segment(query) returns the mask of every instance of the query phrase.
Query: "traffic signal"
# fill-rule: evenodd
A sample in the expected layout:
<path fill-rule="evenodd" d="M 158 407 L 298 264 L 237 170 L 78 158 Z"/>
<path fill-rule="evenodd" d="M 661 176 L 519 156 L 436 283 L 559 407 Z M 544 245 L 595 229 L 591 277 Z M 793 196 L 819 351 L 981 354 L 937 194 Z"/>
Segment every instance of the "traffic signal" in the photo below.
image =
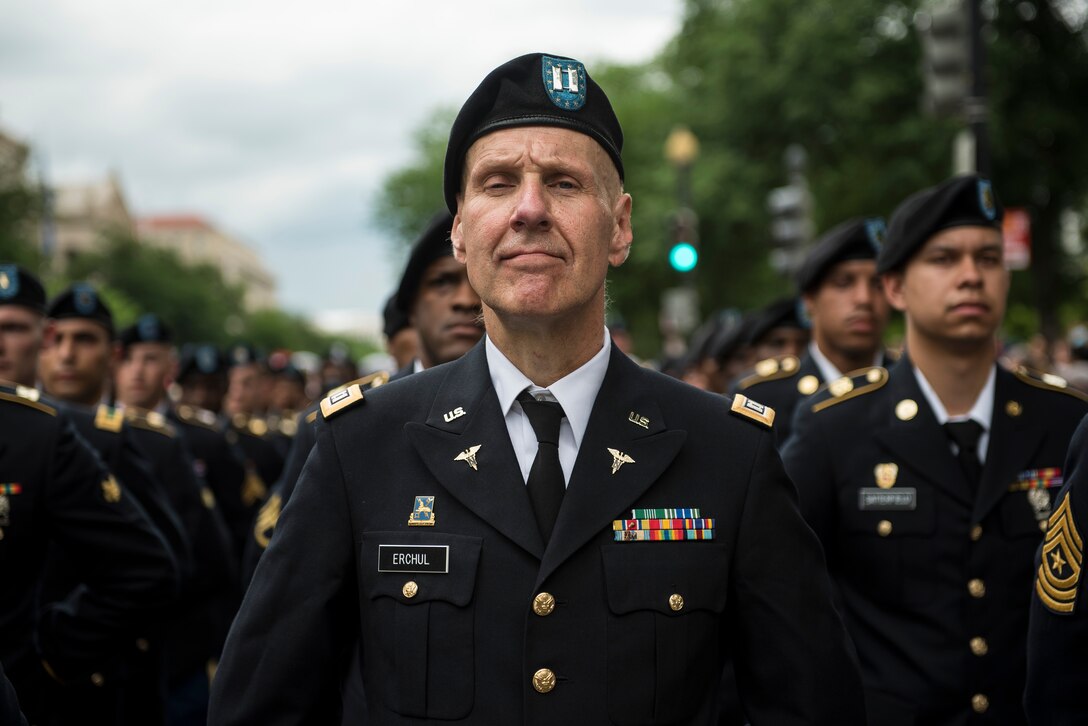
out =
<path fill-rule="evenodd" d="M 927 112 L 939 116 L 955 115 L 963 111 L 965 102 L 971 91 L 971 52 L 970 25 L 966 3 L 961 0 L 954 0 L 919 13 L 915 22 L 922 41 L 923 58 L 922 65 L 925 91 L 924 106 Z"/>
<path fill-rule="evenodd" d="M 669 253 L 669 262 L 672 268 L 679 272 L 689 272 L 695 268 L 698 262 L 698 252 L 694 246 L 687 242 L 680 242 L 673 245 Z"/>
<path fill-rule="evenodd" d="M 698 219 L 694 211 L 688 208 L 682 208 L 676 212 L 670 221 L 671 231 L 670 230 L 671 244 L 668 257 L 670 265 L 676 271 L 684 273 L 693 271 L 698 263 Z"/>

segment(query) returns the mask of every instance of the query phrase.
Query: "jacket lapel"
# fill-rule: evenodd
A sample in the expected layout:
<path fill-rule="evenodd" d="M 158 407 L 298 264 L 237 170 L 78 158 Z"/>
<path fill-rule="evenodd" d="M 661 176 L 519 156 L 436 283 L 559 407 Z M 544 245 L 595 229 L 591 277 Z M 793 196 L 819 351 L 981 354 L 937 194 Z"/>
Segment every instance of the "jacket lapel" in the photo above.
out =
<path fill-rule="evenodd" d="M 952 454 L 950 444 L 915 379 L 912 366 L 905 356 L 889 373 L 889 386 L 891 410 L 877 413 L 877 424 L 873 435 L 880 445 L 894 454 L 901 465 L 911 468 L 969 508 L 972 504 L 967 482 L 957 461 Z M 900 403 L 908 399 L 916 404 L 916 414 L 905 419 L 897 411 Z"/>
<path fill-rule="evenodd" d="M 980 521 L 1003 497 L 1019 472 L 1029 468 L 1028 464 L 1044 438 L 1045 424 L 1035 417 L 1036 411 L 1024 410 L 1023 402 L 1015 399 L 1014 376 L 998 366 L 995 384 L 995 395 L 991 429 L 978 497 L 975 504 L 974 521 Z"/>
<path fill-rule="evenodd" d="M 482 341 L 462 358 L 448 366 L 448 372 L 437 393 L 426 423 L 410 422 L 404 425 L 408 438 L 435 479 L 466 507 L 505 536 L 539 559 L 543 556 L 544 548 L 526 489 L 490 377 Z"/>
<path fill-rule="evenodd" d="M 613 345 L 607 372 L 595 402 L 561 508 L 538 575 L 538 585 L 564 561 L 600 532 L 611 527 L 611 522 L 648 490 L 674 459 L 686 438 L 684 430 L 668 430 L 656 401 L 638 381 L 645 373 Z M 613 471 L 617 460 L 611 449 L 622 455 L 618 468 Z"/>

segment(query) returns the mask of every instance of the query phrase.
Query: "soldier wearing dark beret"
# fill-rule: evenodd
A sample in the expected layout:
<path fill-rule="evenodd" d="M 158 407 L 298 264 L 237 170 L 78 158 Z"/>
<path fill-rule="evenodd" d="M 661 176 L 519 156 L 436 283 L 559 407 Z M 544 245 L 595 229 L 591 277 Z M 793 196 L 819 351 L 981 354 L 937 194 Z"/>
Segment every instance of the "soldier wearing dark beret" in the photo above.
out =
<path fill-rule="evenodd" d="M 398 370 L 407 366 L 418 357 L 419 347 L 419 339 L 417 331 L 411 326 L 408 314 L 397 305 L 395 292 L 387 299 L 383 309 L 383 333 L 385 340 L 386 351 L 393 360 L 394 368 Z"/>
<path fill-rule="evenodd" d="M 823 543 L 848 629 L 852 634 L 862 666 L 869 720 L 875 726 L 1027 723 L 1021 701 L 1025 682 L 1027 626 L 1036 550 L 1051 512 L 1071 434 L 1088 409 L 1088 402 L 1058 378 L 1008 372 L 995 363 L 995 338 L 1005 310 L 1010 274 L 1004 265 L 1000 205 L 987 178 L 960 176 L 911 196 L 894 212 L 877 264 L 889 302 L 906 316 L 906 352 L 890 371 L 876 366 L 832 381 L 800 406 L 793 433 L 782 454 L 800 496 L 803 513 Z"/>
<path fill-rule="evenodd" d="M 27 270 L 15 264 L 0 264 L 0 379 L 32 387 L 35 383 L 37 356 L 43 342 L 46 295 L 41 282 Z"/>
<path fill-rule="evenodd" d="M 790 297 L 774 301 L 754 314 L 747 342 L 757 360 L 781 356 L 801 356 L 810 338 L 809 322 L 803 313 L 803 307 L 799 297 Z"/>
<path fill-rule="evenodd" d="M 820 237 L 798 270 L 796 282 L 811 329 L 811 338 L 802 355 L 782 355 L 760 360 L 751 373 L 740 378 L 734 390 L 753 397 L 776 410 L 775 428 L 780 446 L 790 435 L 793 413 L 799 401 L 812 394 L 822 385 L 856 369 L 885 364 L 882 336 L 888 319 L 889 308 L 876 272 L 876 257 L 884 232 L 884 220 L 877 218 L 848 220 Z"/>
<path fill-rule="evenodd" d="M 861 724 L 860 681 L 831 595 L 819 547 L 800 515 L 773 443 L 768 409 L 754 402 L 708 394 L 635 364 L 613 345 L 605 330 L 605 278 L 609 267 L 624 263 L 631 243 L 631 198 L 622 188 L 621 131 L 608 100 L 579 61 L 535 53 L 504 63 L 485 78 L 460 111 L 451 131 L 444 173 L 454 255 L 482 300 L 486 338 L 461 358 L 366 392 L 355 385 L 322 401 L 313 451 L 259 566 L 231 632 L 213 688 L 211 724 L 335 722 L 351 642 L 360 642 L 358 663 L 371 723 L 554 724 L 717 724 L 723 661 L 733 655 L 744 704 L 752 723 Z"/>

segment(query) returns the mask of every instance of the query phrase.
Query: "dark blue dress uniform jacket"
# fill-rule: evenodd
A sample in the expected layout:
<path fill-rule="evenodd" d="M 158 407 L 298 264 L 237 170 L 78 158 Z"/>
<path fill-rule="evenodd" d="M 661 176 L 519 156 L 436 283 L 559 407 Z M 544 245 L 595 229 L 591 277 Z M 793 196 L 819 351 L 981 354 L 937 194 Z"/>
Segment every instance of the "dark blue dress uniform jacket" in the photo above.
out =
<path fill-rule="evenodd" d="M 1027 621 L 1034 570 L 1032 563 L 1054 488 L 1039 512 L 1022 486 L 1030 470 L 1061 467 L 1072 432 L 1088 406 L 1082 399 L 997 367 L 991 435 L 978 493 L 974 497 L 945 436 L 918 385 L 910 362 L 904 357 L 891 371 L 886 384 L 861 374 L 840 401 L 814 412 L 831 394 L 819 393 L 798 412 L 794 432 L 782 455 L 785 466 L 798 488 L 802 511 L 822 542 L 847 627 L 856 645 L 864 680 L 870 723 L 874 726 L 1026 723 L 1021 702 L 1025 679 Z M 890 509 L 861 503 L 862 489 L 879 490 L 877 466 L 886 483 L 892 469 L 895 465 L 894 485 L 885 491 L 914 496 L 913 508 Z"/>
<path fill-rule="evenodd" d="M 820 549 L 797 509 L 795 494 L 779 463 L 770 429 L 730 413 L 730 400 L 700 391 L 635 365 L 614 347 L 549 545 L 543 544 L 490 379 L 482 343 L 461 359 L 378 388 L 321 426 L 313 452 L 264 556 L 231 632 L 212 690 L 211 725 L 329 723 L 337 717 L 340 679 L 347 650 L 358 635 L 371 724 L 447 723 L 485 724 L 714 724 L 723 659 L 732 653 L 752 724 L 860 724 L 863 717 L 856 666 L 831 597 Z M 712 541 L 615 543 L 611 521 L 629 517 L 632 507 L 697 507 L 718 522 Z M 448 573 L 379 572 L 379 547 L 403 551 L 409 545 L 448 547 Z M 416 496 L 434 496 L 434 527 L 408 527 Z M 545 694 L 533 689 L 534 674 L 545 667 L 555 674 L 555 688 Z M 554 612 L 537 616 L 531 602 L 542 591 L 555 596 Z M 634 459 L 613 474 L 612 447 Z M 475 445 L 478 470 L 455 457 Z M 649 420 L 645 428 L 628 420 L 632 413 Z M 683 597 L 682 609 L 669 607 L 673 594 Z"/>
<path fill-rule="evenodd" d="M 1065 482 L 1057 501 L 1045 542 L 1036 558 L 1036 587 L 1032 597 L 1028 643 L 1028 676 L 1025 705 L 1032 726 L 1073 726 L 1088 723 L 1088 588 L 1085 584 L 1083 553 L 1085 538 L 1088 534 L 1088 463 L 1084 460 L 1088 451 L 1088 417 L 1079 424 L 1071 442 L 1064 470 Z M 1057 591 L 1047 587 L 1047 583 L 1056 584 Z M 1039 567 L 1049 568 L 1050 577 L 1043 571 Z"/>

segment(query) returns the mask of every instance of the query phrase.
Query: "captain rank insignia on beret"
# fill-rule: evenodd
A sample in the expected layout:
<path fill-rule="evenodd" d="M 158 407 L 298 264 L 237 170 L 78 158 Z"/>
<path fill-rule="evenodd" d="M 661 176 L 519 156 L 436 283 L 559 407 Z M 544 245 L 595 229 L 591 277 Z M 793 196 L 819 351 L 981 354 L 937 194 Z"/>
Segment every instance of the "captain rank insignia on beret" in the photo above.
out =
<path fill-rule="evenodd" d="M 1083 555 L 1083 541 L 1073 519 L 1070 492 L 1049 518 L 1049 527 L 1042 547 L 1042 561 L 1038 569 L 1035 585 L 1036 592 L 1044 606 L 1056 614 L 1068 614 L 1074 611 L 1081 572 Z"/>

